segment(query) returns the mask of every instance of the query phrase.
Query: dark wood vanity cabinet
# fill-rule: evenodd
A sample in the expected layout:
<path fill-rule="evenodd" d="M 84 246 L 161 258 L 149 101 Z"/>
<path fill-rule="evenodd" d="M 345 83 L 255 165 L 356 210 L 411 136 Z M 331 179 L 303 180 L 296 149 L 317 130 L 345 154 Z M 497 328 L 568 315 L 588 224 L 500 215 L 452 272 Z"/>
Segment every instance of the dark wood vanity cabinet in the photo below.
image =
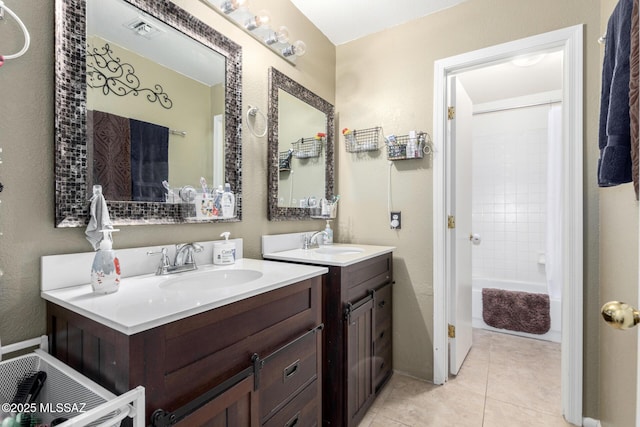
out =
<path fill-rule="evenodd" d="M 323 320 L 325 324 L 324 338 L 325 358 L 323 367 L 324 375 L 323 423 L 325 426 L 346 427 L 357 426 L 372 403 L 375 397 L 392 374 L 392 338 L 391 333 L 392 319 L 392 254 L 389 253 L 345 267 L 329 267 L 329 272 L 323 286 L 324 315 Z"/>
<path fill-rule="evenodd" d="M 151 422 L 154 411 L 161 409 L 170 413 L 183 413 L 179 425 L 187 426 L 214 425 L 252 426 L 312 426 L 321 424 L 322 368 L 322 318 L 321 299 L 322 277 L 316 277 L 132 335 L 127 335 L 47 301 L 47 324 L 51 354 L 118 395 L 140 384 L 145 387 L 147 425 Z M 215 397 L 191 412 L 181 412 L 204 395 Z"/>

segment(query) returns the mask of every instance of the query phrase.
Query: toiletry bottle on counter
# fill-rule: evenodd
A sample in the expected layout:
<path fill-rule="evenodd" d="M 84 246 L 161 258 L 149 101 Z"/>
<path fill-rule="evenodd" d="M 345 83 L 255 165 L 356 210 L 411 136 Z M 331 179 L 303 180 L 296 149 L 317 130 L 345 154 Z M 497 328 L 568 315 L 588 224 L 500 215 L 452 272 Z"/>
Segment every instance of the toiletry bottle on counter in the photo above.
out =
<path fill-rule="evenodd" d="M 325 230 L 326 234 L 324 237 L 324 243 L 325 245 L 329 245 L 333 244 L 333 231 L 330 226 L 330 220 L 327 220 Z"/>
<path fill-rule="evenodd" d="M 222 218 L 231 218 L 235 216 L 235 197 L 231 190 L 230 183 L 225 183 L 225 189 L 222 195 L 221 200 Z"/>
<path fill-rule="evenodd" d="M 94 293 L 109 294 L 117 291 L 120 284 L 120 264 L 115 252 L 112 248 L 112 241 L 111 232 L 120 231 L 116 229 L 104 229 L 99 231 L 104 233 L 99 248 L 96 253 L 93 262 L 91 272 L 91 282 Z"/>
<path fill-rule="evenodd" d="M 234 264 L 235 260 L 236 246 L 234 242 L 229 242 L 230 232 L 224 232 L 219 236 L 224 237 L 225 240 L 223 241 L 214 242 L 213 247 L 213 264 L 218 265 L 225 265 Z"/>

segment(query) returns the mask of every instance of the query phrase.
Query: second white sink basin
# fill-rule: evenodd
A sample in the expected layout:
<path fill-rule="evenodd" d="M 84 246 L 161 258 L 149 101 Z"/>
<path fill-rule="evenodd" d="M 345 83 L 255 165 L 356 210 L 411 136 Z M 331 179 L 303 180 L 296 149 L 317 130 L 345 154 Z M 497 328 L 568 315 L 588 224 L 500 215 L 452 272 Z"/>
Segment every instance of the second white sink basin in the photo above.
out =
<path fill-rule="evenodd" d="M 316 249 L 315 250 L 316 253 L 334 255 L 342 255 L 363 253 L 365 249 L 357 247 L 336 246 L 338 247 L 330 246 L 324 246 Z"/>
<path fill-rule="evenodd" d="M 241 285 L 259 279 L 263 276 L 262 272 L 256 270 L 244 269 L 226 269 L 220 270 L 187 273 L 178 277 L 172 278 L 160 284 L 160 287 L 164 289 L 184 291 L 196 291 L 219 290 L 223 288 L 231 287 Z"/>

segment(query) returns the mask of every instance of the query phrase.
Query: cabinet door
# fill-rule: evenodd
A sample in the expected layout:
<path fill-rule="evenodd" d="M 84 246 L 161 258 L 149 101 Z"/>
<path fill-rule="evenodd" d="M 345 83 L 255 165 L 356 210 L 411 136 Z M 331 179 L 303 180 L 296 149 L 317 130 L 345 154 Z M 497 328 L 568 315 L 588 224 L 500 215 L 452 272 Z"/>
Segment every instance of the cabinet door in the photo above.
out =
<path fill-rule="evenodd" d="M 352 306 L 348 313 L 346 330 L 348 370 L 347 377 L 347 397 L 348 401 L 347 408 L 348 426 L 356 426 L 363 417 L 374 397 L 373 380 L 373 347 L 372 343 L 373 325 L 373 298 L 369 296 Z"/>
<path fill-rule="evenodd" d="M 181 427 L 255 427 L 259 426 L 256 393 L 254 393 L 254 376 L 250 375 L 223 393 L 183 419 L 174 425 Z"/>

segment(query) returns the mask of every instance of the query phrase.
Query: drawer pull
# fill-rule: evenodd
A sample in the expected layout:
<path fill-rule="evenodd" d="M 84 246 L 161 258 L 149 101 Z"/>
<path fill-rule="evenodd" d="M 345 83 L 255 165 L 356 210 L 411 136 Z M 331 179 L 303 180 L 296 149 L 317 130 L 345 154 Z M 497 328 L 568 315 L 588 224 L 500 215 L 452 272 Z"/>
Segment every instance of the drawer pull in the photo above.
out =
<path fill-rule="evenodd" d="M 379 302 L 378 306 L 379 308 L 383 308 L 386 302 L 384 300 L 380 302 Z"/>
<path fill-rule="evenodd" d="M 284 427 L 293 427 L 298 425 L 299 420 L 300 416 L 300 412 L 298 412 L 288 421 L 284 424 Z"/>
<path fill-rule="evenodd" d="M 285 383 L 298 372 L 299 365 L 300 361 L 300 359 L 298 359 L 290 365 L 283 369 L 283 383 Z"/>
<path fill-rule="evenodd" d="M 386 362 L 382 362 L 380 366 L 380 371 L 382 371 L 384 369 L 385 363 Z"/>
<path fill-rule="evenodd" d="M 380 333 L 379 338 L 383 338 L 383 337 L 385 333 L 384 331 Z"/>

